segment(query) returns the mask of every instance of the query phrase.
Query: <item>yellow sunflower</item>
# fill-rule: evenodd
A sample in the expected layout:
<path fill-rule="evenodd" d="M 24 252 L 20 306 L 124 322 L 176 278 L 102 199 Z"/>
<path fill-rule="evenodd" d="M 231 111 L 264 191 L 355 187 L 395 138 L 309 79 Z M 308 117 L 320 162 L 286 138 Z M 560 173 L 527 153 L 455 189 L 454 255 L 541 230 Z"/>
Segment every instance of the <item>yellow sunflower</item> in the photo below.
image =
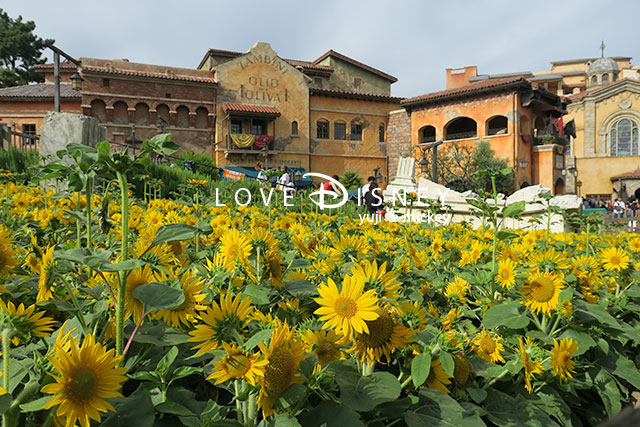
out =
<path fill-rule="evenodd" d="M 572 373 L 575 373 L 574 367 L 574 363 L 571 359 L 572 355 L 579 349 L 576 341 L 570 338 L 564 338 L 559 342 L 554 338 L 554 348 L 550 351 L 551 365 L 554 371 L 554 376 L 560 377 L 561 382 L 566 382 L 567 378 L 572 378 Z"/>
<path fill-rule="evenodd" d="M 346 262 L 356 260 L 364 257 L 368 252 L 369 245 L 366 239 L 362 236 L 351 233 L 342 235 L 339 240 L 333 240 L 333 247 L 338 253 L 341 259 Z"/>
<path fill-rule="evenodd" d="M 561 253 L 556 252 L 554 249 L 550 249 L 540 252 L 532 252 L 529 258 L 529 262 L 536 271 L 543 272 L 561 270 L 569 269 L 569 264 L 567 260 L 567 256 Z"/>
<path fill-rule="evenodd" d="M 11 338 L 14 345 L 18 345 L 21 341 L 21 337 L 46 337 L 50 336 L 53 329 L 52 325 L 56 322 L 52 317 L 44 317 L 45 311 L 35 313 L 35 305 L 31 305 L 27 308 L 22 302 L 17 308 L 11 300 L 7 303 L 0 299 L 0 309 L 7 318 L 7 321 L 11 323 L 17 330 L 17 335 Z"/>
<path fill-rule="evenodd" d="M 382 356 L 384 356 L 389 364 L 391 354 L 398 349 L 402 349 L 405 345 L 411 341 L 412 331 L 404 326 L 401 322 L 394 318 L 392 314 L 385 308 L 379 308 L 375 311 L 379 316 L 374 320 L 365 322 L 367 327 L 367 332 L 356 333 L 354 342 L 351 348 L 347 349 L 349 353 L 353 354 L 362 361 L 366 361 L 370 364 L 382 361 Z"/>
<path fill-rule="evenodd" d="M 465 304 L 467 301 L 467 295 L 469 291 L 469 283 L 466 281 L 458 277 L 457 276 L 453 282 L 449 282 L 445 289 L 444 295 L 450 298 L 455 297 L 460 303 Z"/>
<path fill-rule="evenodd" d="M 570 300 L 564 300 L 560 305 L 559 311 L 560 311 L 561 316 L 566 317 L 570 317 L 573 312 L 573 305 Z"/>
<path fill-rule="evenodd" d="M 341 349 L 340 341 L 342 341 L 343 337 L 337 334 L 333 330 L 321 331 L 308 329 L 300 336 L 303 342 L 307 353 L 311 353 L 316 354 L 318 367 L 320 367 L 332 361 L 340 360 L 344 358 L 344 353 Z"/>
<path fill-rule="evenodd" d="M 439 357 L 431 361 L 431 368 L 428 376 L 426 382 L 427 386 L 434 389 L 441 391 L 448 394 L 450 393 L 449 389 L 445 386 L 451 384 L 450 376 L 447 374 L 442 366 Z"/>
<path fill-rule="evenodd" d="M 135 324 L 139 322 L 144 314 L 144 304 L 139 300 L 133 296 L 133 290 L 142 285 L 158 281 L 156 276 L 147 264 L 143 267 L 140 267 L 130 272 L 127 277 L 126 284 L 125 316 L 127 318 L 133 316 Z"/>
<path fill-rule="evenodd" d="M 629 247 L 633 252 L 640 252 L 640 238 L 636 237 L 628 241 Z"/>
<path fill-rule="evenodd" d="M 505 361 L 501 353 L 505 349 L 501 343 L 502 338 L 496 334 L 483 329 L 473 340 L 473 347 L 477 354 L 483 359 L 488 362 L 495 363 L 500 362 L 504 363 Z"/>
<path fill-rule="evenodd" d="M 290 329 L 288 325 L 285 323 L 277 326 L 272 333 L 269 348 L 264 343 L 260 343 L 259 346 L 265 358 L 268 362 L 264 369 L 264 374 L 259 380 L 261 388 L 258 400 L 258 406 L 261 408 L 264 419 L 276 411 L 271 408 L 282 392 L 295 382 L 302 382 L 302 377 L 298 372 L 300 362 L 304 357 L 304 346 L 302 342 L 295 338 L 295 327 Z"/>
<path fill-rule="evenodd" d="M 6 277 L 14 267 L 18 264 L 18 260 L 16 259 L 17 251 L 13 247 L 14 241 L 9 230 L 1 224 L 0 226 L 0 277 Z"/>
<path fill-rule="evenodd" d="M 249 257 L 253 248 L 247 237 L 242 232 L 234 228 L 225 231 L 220 240 L 220 253 L 222 254 L 224 263 L 229 271 L 233 270 L 237 262 L 246 267 L 249 265 Z"/>
<path fill-rule="evenodd" d="M 155 317 L 162 320 L 167 324 L 179 328 L 183 325 L 187 326 L 196 321 L 197 312 L 206 309 L 205 301 L 206 295 L 204 289 L 204 284 L 202 278 L 194 278 L 191 270 L 177 272 L 177 271 L 171 272 L 170 277 L 174 279 L 179 278 L 180 287 L 185 297 L 184 302 L 179 306 L 172 309 L 160 310 L 155 313 Z"/>
<path fill-rule="evenodd" d="M 442 321 L 442 330 L 445 331 L 449 330 L 455 321 L 457 320 L 461 313 L 461 309 L 459 307 L 457 308 L 453 308 L 449 310 L 445 317 Z"/>
<path fill-rule="evenodd" d="M 528 352 L 532 345 L 532 340 L 528 337 L 523 341 L 523 337 L 518 337 L 519 343 L 519 351 L 522 361 L 524 372 L 525 387 L 529 393 L 532 393 L 533 389 L 531 382 L 535 375 L 543 373 L 543 367 L 541 362 L 534 360 L 530 357 Z"/>
<path fill-rule="evenodd" d="M 427 310 L 416 301 L 403 301 L 398 308 L 399 319 L 407 326 L 416 330 L 423 330 L 428 321 L 427 318 Z"/>
<path fill-rule="evenodd" d="M 233 344 L 222 342 L 223 348 L 226 354 L 220 361 L 213 361 L 214 368 L 212 374 L 207 377 L 207 380 L 216 379 L 215 384 L 219 384 L 231 379 L 243 379 L 252 385 L 256 385 L 256 377 L 262 377 L 264 374 L 264 368 L 269 361 L 260 359 L 260 354 L 256 353 L 252 355 Z"/>
<path fill-rule="evenodd" d="M 313 299 L 321 306 L 314 313 L 320 316 L 320 320 L 324 321 L 324 328 L 332 328 L 350 339 L 354 331 L 360 333 L 369 332 L 366 322 L 377 319 L 379 315 L 376 311 L 378 302 L 375 290 L 364 291 L 364 282 L 353 280 L 351 276 L 345 276 L 342 285 L 342 290 L 338 291 L 337 287 L 332 279 L 328 279 L 328 284 L 320 286 L 318 290 L 320 297 Z"/>
<path fill-rule="evenodd" d="M 388 300 L 392 300 L 398 298 L 398 292 L 402 282 L 398 281 L 399 274 L 393 271 L 387 271 L 387 265 L 384 261 L 379 267 L 375 259 L 373 262 L 365 261 L 352 267 L 351 272 L 353 279 L 365 283 L 365 290 L 374 289 L 380 297 Z"/>
<path fill-rule="evenodd" d="M 470 362 L 465 356 L 462 352 L 454 354 L 454 378 L 455 384 L 459 387 L 463 386 L 467 381 L 470 375 L 472 367 Z"/>
<path fill-rule="evenodd" d="M 51 374 L 56 382 L 43 386 L 42 393 L 54 394 L 52 399 L 44 405 L 44 410 L 59 405 L 55 414 L 64 420 L 64 424 L 68 426 L 75 426 L 77 422 L 83 427 L 89 427 L 92 419 L 100 423 L 101 417 L 100 412 L 115 411 L 114 407 L 104 399 L 122 397 L 120 391 L 122 382 L 126 380 L 124 367 L 117 367 L 123 356 L 114 356 L 114 349 L 108 350 L 94 339 L 93 335 L 89 334 L 84 339 L 79 349 L 74 337 L 69 337 L 67 345 L 56 346 L 53 355 L 47 357 L 57 372 L 58 376 Z"/>
<path fill-rule="evenodd" d="M 40 272 L 38 286 L 38 293 L 36 297 L 36 302 L 43 302 L 52 299 L 52 292 L 55 291 L 55 284 L 53 280 L 52 274 L 56 264 L 53 260 L 53 255 L 54 247 L 50 246 L 43 253 L 40 265 Z"/>
<path fill-rule="evenodd" d="M 548 316 L 551 311 L 557 308 L 559 295 L 564 286 L 563 283 L 563 276 L 549 272 L 538 272 L 531 275 L 526 281 L 527 285 L 522 286 L 521 291 L 525 298 L 524 304 L 537 314 L 541 311 Z"/>
<path fill-rule="evenodd" d="M 242 293 L 239 293 L 234 299 L 229 292 L 220 295 L 220 305 L 215 301 L 205 311 L 200 313 L 200 317 L 205 324 L 196 325 L 194 330 L 190 331 L 191 338 L 188 339 L 189 342 L 198 342 L 202 343 L 191 348 L 198 349 L 196 355 L 200 355 L 209 351 L 213 351 L 224 341 L 230 341 L 236 339 L 241 338 L 246 331 L 246 327 L 250 321 L 253 308 L 250 298 L 242 299 Z"/>
<path fill-rule="evenodd" d="M 629 257 L 622 249 L 614 247 L 610 247 L 601 251 L 600 255 L 604 269 L 607 271 L 618 271 L 623 270 L 627 268 L 629 264 Z"/>
<path fill-rule="evenodd" d="M 516 264 L 510 259 L 505 259 L 498 262 L 498 269 L 496 278 L 496 282 L 503 288 L 508 289 L 515 284 L 516 278 L 515 270 Z"/>

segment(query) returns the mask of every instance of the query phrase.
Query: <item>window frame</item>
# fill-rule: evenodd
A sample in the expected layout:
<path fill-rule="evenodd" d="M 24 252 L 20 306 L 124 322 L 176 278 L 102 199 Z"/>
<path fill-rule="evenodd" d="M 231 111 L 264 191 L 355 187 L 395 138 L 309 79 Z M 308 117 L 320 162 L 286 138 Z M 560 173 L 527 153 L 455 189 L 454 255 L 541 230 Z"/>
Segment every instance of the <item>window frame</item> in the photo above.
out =
<path fill-rule="evenodd" d="M 608 133 L 610 145 L 609 152 L 610 157 L 617 157 L 638 156 L 639 152 L 640 127 L 636 121 L 629 117 L 621 117 L 613 122 L 610 126 Z M 628 148 L 621 155 L 620 150 L 620 131 L 621 131 L 620 127 L 625 121 L 629 123 L 628 136 L 628 141 L 625 142 Z"/>
<path fill-rule="evenodd" d="M 334 123 L 334 135 L 333 139 L 336 140 L 347 140 L 346 123 L 346 122 L 341 121 L 337 121 L 335 122 Z M 338 132 L 337 126 L 343 126 L 343 132 L 341 133 Z"/>
<path fill-rule="evenodd" d="M 363 139 L 363 127 L 362 123 L 358 122 L 351 122 L 350 127 L 349 140 L 352 141 L 362 141 Z M 358 136 L 358 138 L 354 138 L 354 135 Z"/>
<path fill-rule="evenodd" d="M 230 122 L 230 134 L 242 134 L 243 132 L 243 124 L 242 120 L 236 120 L 232 119 Z M 234 129 L 234 126 L 238 125 L 238 129 L 237 133 Z"/>
<path fill-rule="evenodd" d="M 327 120 L 317 120 L 316 123 L 316 139 L 330 139 L 330 122 Z M 321 132 L 321 124 L 323 128 L 326 124 L 326 128 L 322 129 L 322 135 Z M 324 131 L 326 131 L 326 136 L 324 136 Z"/>

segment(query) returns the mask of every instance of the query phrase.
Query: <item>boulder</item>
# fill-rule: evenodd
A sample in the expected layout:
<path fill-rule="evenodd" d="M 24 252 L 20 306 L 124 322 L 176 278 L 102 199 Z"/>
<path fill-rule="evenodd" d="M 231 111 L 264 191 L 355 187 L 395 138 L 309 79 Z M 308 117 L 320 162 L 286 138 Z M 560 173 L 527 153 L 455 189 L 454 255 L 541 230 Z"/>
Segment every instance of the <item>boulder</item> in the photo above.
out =
<path fill-rule="evenodd" d="M 540 194 L 550 193 L 550 190 L 541 186 L 540 183 L 536 185 L 532 185 L 519 190 L 510 195 L 506 200 L 507 204 L 511 204 L 520 201 L 524 201 L 528 203 L 532 203 L 538 201 Z"/>
<path fill-rule="evenodd" d="M 99 142 L 107 139 L 107 131 L 105 127 L 100 125 L 97 119 L 82 115 L 70 113 L 64 113 L 50 112 L 45 116 L 41 130 L 41 134 L 39 148 L 40 154 L 44 156 L 49 155 L 55 155 L 57 151 L 65 149 L 68 144 L 73 143 L 94 146 Z"/>

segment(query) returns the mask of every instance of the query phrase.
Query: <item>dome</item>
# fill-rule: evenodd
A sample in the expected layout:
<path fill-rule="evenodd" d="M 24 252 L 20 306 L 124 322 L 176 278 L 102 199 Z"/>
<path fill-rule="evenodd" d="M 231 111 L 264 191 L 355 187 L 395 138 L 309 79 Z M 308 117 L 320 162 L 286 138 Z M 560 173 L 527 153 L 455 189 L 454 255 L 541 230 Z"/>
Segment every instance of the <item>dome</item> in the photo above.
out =
<path fill-rule="evenodd" d="M 613 59 L 605 57 L 601 57 L 603 58 L 599 58 L 592 63 L 588 69 L 587 73 L 589 74 L 593 73 L 619 71 L 619 67 Z"/>

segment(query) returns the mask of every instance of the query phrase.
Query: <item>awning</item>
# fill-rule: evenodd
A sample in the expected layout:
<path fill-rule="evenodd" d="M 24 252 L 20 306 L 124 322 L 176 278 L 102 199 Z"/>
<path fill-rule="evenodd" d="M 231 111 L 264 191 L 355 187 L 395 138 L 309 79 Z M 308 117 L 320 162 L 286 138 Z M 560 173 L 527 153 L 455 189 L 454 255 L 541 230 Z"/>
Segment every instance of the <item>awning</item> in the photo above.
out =
<path fill-rule="evenodd" d="M 241 115 L 254 117 L 273 118 L 278 118 L 281 114 L 278 109 L 272 106 L 259 105 L 245 104 L 237 104 L 225 103 L 223 106 L 223 111 L 232 115 Z"/>

